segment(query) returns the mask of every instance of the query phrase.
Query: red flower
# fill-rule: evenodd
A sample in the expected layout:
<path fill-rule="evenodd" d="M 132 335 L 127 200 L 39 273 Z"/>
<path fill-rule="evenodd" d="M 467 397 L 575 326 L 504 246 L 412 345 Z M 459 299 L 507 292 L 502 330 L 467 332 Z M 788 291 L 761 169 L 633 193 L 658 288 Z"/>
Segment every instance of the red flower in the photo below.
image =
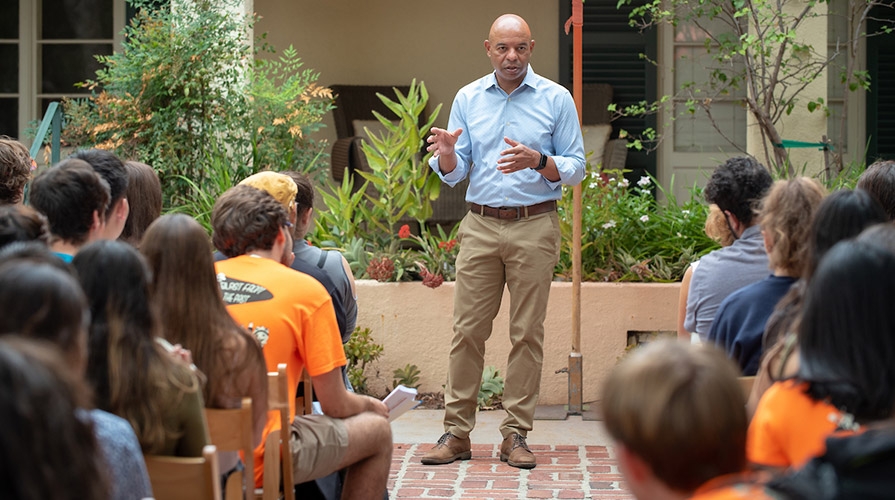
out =
<path fill-rule="evenodd" d="M 403 239 L 409 238 L 411 236 L 411 232 L 409 226 L 410 225 L 405 224 L 400 227 L 398 234 L 399 237 Z"/>

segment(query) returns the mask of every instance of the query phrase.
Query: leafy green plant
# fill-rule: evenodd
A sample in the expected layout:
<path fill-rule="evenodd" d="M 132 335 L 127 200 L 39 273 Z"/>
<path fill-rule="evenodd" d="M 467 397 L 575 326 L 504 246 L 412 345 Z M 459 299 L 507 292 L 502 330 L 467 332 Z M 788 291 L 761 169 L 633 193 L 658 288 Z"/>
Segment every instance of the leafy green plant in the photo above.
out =
<path fill-rule="evenodd" d="M 370 205 L 370 217 L 367 221 L 369 231 L 388 236 L 388 253 L 397 252 L 399 240 L 395 237 L 398 223 L 405 215 L 422 222 L 432 216 L 431 201 L 437 198 L 440 192 L 441 181 L 428 165 L 429 153 L 421 155 L 425 137 L 438 115 L 441 105 L 437 106 L 426 123 L 419 125 L 419 118 L 428 101 L 428 93 L 424 83 L 413 81 L 406 96 L 396 89 L 397 103 L 381 94 L 376 95 L 399 119 L 397 123 L 392 123 L 386 116 L 373 112 L 386 130 L 378 136 L 367 131 L 370 140 L 362 142 L 362 146 L 371 172 L 359 171 L 377 193 L 365 195 Z"/>
<path fill-rule="evenodd" d="M 689 200 L 679 204 L 671 189 L 663 189 L 652 176 L 644 176 L 632 187 L 621 171 L 590 172 L 582 184 L 582 275 L 584 280 L 597 281 L 679 281 L 690 262 L 719 246 L 706 236 L 703 229 L 708 209 L 701 201 L 701 190 L 693 188 Z M 567 278 L 571 277 L 571 246 L 572 210 L 571 189 L 561 199 L 559 210 L 564 245 L 556 271 L 557 275 Z M 660 190 L 666 201 L 659 204 L 652 189 Z"/>
<path fill-rule="evenodd" d="M 372 362 L 379 358 L 383 350 L 383 345 L 375 343 L 372 337 L 372 333 L 370 329 L 357 327 L 349 340 L 344 346 L 347 362 L 347 372 L 349 380 L 357 393 L 368 394 L 367 377 L 365 371 L 367 364 Z"/>
<path fill-rule="evenodd" d="M 420 383 L 419 381 L 421 372 L 415 364 L 408 364 L 401 368 L 395 369 L 393 372 L 393 383 L 392 388 L 402 385 L 418 390 Z"/>
<path fill-rule="evenodd" d="M 504 389 L 504 379 L 499 375 L 499 371 L 493 366 L 485 366 L 482 377 L 482 381 L 479 392 L 477 396 L 477 404 L 479 409 L 486 409 L 491 408 L 500 402 Z"/>
<path fill-rule="evenodd" d="M 255 18 L 243 15 L 239 0 L 182 0 L 176 9 L 158 7 L 154 0 L 132 0 L 138 12 L 126 29 L 122 49 L 109 56 L 96 57 L 104 67 L 82 85 L 95 92 L 91 98 L 63 101 L 66 116 L 65 139 L 76 146 L 109 149 L 124 158 L 137 159 L 153 166 L 158 171 L 165 196 L 165 206 L 188 204 L 197 190 L 208 190 L 206 185 L 222 166 L 228 168 L 233 179 L 239 180 L 262 169 L 307 171 L 326 168 L 322 161 L 325 144 L 312 141 L 309 135 L 320 127 L 323 115 L 331 109 L 332 97 L 329 90 L 316 84 L 317 74 L 303 69 L 295 51 L 287 48 L 280 58 L 256 58 L 249 42 Z"/>

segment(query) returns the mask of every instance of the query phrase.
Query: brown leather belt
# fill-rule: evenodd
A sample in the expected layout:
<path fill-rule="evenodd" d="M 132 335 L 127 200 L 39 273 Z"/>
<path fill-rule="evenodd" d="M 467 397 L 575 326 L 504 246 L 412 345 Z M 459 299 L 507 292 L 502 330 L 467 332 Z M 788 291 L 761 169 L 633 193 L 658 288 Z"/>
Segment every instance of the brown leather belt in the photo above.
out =
<path fill-rule="evenodd" d="M 548 201 L 528 206 L 516 207 L 494 207 L 470 203 L 470 210 L 480 215 L 505 220 L 515 220 L 548 212 L 555 211 L 557 206 L 555 200 Z"/>

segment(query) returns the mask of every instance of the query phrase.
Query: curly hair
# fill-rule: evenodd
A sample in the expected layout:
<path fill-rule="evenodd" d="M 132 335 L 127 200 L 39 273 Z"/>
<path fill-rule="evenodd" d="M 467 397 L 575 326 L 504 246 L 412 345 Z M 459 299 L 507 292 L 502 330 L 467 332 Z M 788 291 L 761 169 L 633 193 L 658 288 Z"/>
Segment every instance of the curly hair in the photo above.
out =
<path fill-rule="evenodd" d="M 773 242 L 768 256 L 771 267 L 785 270 L 792 276 L 801 277 L 809 262 L 811 221 L 826 193 L 825 189 L 818 181 L 805 177 L 798 177 L 793 179 L 776 181 L 761 204 L 760 217 L 762 231 Z"/>
<path fill-rule="evenodd" d="M 723 211 L 728 211 L 737 217 L 741 223 L 747 226 L 752 225 L 755 205 L 760 201 L 773 181 L 766 167 L 751 157 L 737 157 L 729 159 L 714 170 L 704 190 L 704 196 L 707 202 L 715 204 Z"/>
<path fill-rule="evenodd" d="M 287 225 L 287 213 L 281 204 L 271 195 L 265 191 L 246 185 L 237 185 L 224 193 L 216 202 L 212 212 L 213 244 L 221 252 L 229 258 L 245 254 L 252 250 L 271 250 L 281 228 Z"/>
<path fill-rule="evenodd" d="M 31 172 L 32 160 L 29 152 L 23 144 L 6 136 L 0 136 L 0 204 L 16 204 L 22 201 L 24 187 L 31 178 Z"/>
<path fill-rule="evenodd" d="M 735 240 L 734 236 L 729 225 L 728 225 L 724 214 L 717 205 L 711 203 L 704 227 L 704 231 L 707 236 L 718 243 L 723 247 L 730 246 Z"/>

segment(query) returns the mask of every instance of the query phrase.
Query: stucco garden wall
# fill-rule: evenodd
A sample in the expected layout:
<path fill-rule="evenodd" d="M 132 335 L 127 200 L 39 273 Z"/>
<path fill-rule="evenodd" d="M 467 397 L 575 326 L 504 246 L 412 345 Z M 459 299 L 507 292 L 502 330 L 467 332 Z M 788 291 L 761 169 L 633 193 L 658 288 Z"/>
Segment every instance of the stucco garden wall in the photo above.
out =
<path fill-rule="evenodd" d="M 447 282 L 437 289 L 426 288 L 420 282 L 400 283 L 382 283 L 362 279 L 358 284 L 359 317 L 357 326 L 370 328 L 375 341 L 385 347 L 377 364 L 367 371 L 372 389 L 383 391 L 392 381 L 392 371 L 409 363 L 417 365 L 421 372 L 421 392 L 441 391 L 446 379 L 452 330 L 453 282 Z M 583 356 L 583 401 L 588 402 L 599 400 L 603 381 L 625 350 L 628 331 L 672 331 L 676 329 L 677 303 L 680 284 L 600 283 L 582 283 L 581 349 Z M 571 283 L 553 283 L 545 326 L 545 355 L 540 396 L 540 404 L 568 404 L 568 374 L 555 372 L 568 366 L 568 357 L 571 351 Z M 495 321 L 492 337 L 486 345 L 486 365 L 494 365 L 504 375 L 509 350 L 508 325 L 509 294 L 505 293 L 501 309 Z"/>

